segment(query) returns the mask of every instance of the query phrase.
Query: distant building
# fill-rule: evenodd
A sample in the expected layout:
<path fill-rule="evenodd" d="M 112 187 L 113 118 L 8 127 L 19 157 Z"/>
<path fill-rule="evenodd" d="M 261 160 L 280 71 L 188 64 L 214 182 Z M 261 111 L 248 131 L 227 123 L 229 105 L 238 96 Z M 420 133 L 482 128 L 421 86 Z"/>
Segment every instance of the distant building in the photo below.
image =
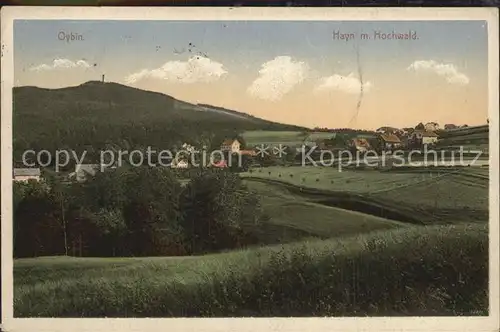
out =
<path fill-rule="evenodd" d="M 384 149 L 386 150 L 390 150 L 398 148 L 400 148 L 402 144 L 400 138 L 397 136 L 393 134 L 383 134 L 379 136 Z"/>
<path fill-rule="evenodd" d="M 415 143 L 425 145 L 433 144 L 437 142 L 438 138 L 438 136 L 435 132 L 431 131 L 421 130 L 415 130 L 411 135 L 410 139 Z"/>
<path fill-rule="evenodd" d="M 435 122 L 430 122 L 426 123 L 424 127 L 426 131 L 435 131 L 439 129 L 439 125 Z"/>
<path fill-rule="evenodd" d="M 100 169 L 100 165 L 98 164 L 78 164 L 76 165 L 75 166 L 75 171 L 71 173 L 70 173 L 69 177 L 72 178 L 76 179 L 76 181 L 81 182 L 87 180 L 89 176 L 94 176 L 99 169 Z"/>
<path fill-rule="evenodd" d="M 39 168 L 14 168 L 13 173 L 13 180 L 17 182 L 26 182 L 30 180 L 40 181 L 41 172 Z"/>
<path fill-rule="evenodd" d="M 445 124 L 444 127 L 445 130 L 455 129 L 459 127 L 458 126 L 454 124 Z"/>
<path fill-rule="evenodd" d="M 364 138 L 355 138 L 351 140 L 351 144 L 356 150 L 361 152 L 365 152 L 371 149 L 371 147 L 368 141 Z"/>
<path fill-rule="evenodd" d="M 185 169 L 189 167 L 189 163 L 187 161 L 183 160 L 175 160 L 170 164 L 171 168 L 184 169 Z"/>
<path fill-rule="evenodd" d="M 221 151 L 233 153 L 237 153 L 239 152 L 241 147 L 241 143 L 236 139 L 227 139 L 223 141 L 221 145 Z"/>

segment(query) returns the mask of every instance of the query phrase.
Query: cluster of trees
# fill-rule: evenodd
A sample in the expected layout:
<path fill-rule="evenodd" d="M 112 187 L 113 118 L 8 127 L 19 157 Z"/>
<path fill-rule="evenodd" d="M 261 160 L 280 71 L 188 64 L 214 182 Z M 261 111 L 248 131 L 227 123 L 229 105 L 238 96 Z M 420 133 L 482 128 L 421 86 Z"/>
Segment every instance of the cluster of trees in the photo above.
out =
<path fill-rule="evenodd" d="M 246 188 L 235 173 L 224 171 L 199 170 L 184 187 L 171 169 L 162 168 L 138 167 L 134 168 L 123 167 L 96 173 L 94 177 L 83 183 L 64 183 L 51 176 L 44 182 L 14 183 L 14 257 L 32 257 L 49 255 L 96 256 L 153 256 L 190 255 L 246 246 L 255 242 L 254 237 L 247 229 L 253 229 L 265 217 L 257 195 Z"/>

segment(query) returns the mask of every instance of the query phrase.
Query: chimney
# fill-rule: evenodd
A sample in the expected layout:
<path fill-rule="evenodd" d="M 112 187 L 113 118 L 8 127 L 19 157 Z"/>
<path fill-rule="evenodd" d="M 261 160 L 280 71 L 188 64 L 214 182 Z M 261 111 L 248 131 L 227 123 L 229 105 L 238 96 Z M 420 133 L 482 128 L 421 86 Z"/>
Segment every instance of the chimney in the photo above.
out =
<path fill-rule="evenodd" d="M 103 84 L 105 80 L 105 76 L 103 73 L 102 78 L 102 82 Z"/>

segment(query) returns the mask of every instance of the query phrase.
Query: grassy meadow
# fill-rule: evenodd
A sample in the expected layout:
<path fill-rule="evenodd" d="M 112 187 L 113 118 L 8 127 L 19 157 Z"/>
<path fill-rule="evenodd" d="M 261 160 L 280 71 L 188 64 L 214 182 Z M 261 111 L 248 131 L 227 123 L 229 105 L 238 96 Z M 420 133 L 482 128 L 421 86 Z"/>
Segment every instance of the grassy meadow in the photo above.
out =
<path fill-rule="evenodd" d="M 212 317 L 235 316 L 336 316 L 439 315 L 488 315 L 488 234 L 486 224 L 445 226 L 405 227 L 356 236 L 323 240 L 312 240 L 189 258 L 129 258 L 125 259 L 56 257 L 18 260 L 15 265 L 15 317 L 154 317 L 197 316 Z"/>
<path fill-rule="evenodd" d="M 347 236 L 370 232 L 376 230 L 391 229 L 399 227 L 408 227 L 405 223 L 391 220 L 364 213 L 333 207 L 318 203 L 303 195 L 295 194 L 276 184 L 247 180 L 246 184 L 250 189 L 259 193 L 264 210 L 270 218 L 257 232 L 260 243 L 282 243 L 301 240 L 309 237 L 326 238 Z"/>
<path fill-rule="evenodd" d="M 377 215 L 385 216 L 383 211 L 373 212 L 373 210 L 385 209 L 387 213 L 391 211 L 398 212 L 396 219 L 407 216 L 409 220 L 427 224 L 434 223 L 454 223 L 458 221 L 479 221 L 488 220 L 488 196 L 489 180 L 487 168 L 447 168 L 431 170 L 391 170 L 387 171 L 369 170 L 344 170 L 340 173 L 335 167 L 270 167 L 255 169 L 242 175 L 248 179 L 258 180 L 283 186 L 301 194 L 321 195 L 314 200 L 326 203 L 334 197 L 350 197 L 350 203 L 344 199 L 336 206 L 364 211 L 370 210 Z"/>
<path fill-rule="evenodd" d="M 487 124 L 482 126 L 468 127 L 442 131 L 439 133 L 440 139 L 437 144 L 437 148 L 458 149 L 462 146 L 464 150 L 474 150 L 489 151 L 489 128 Z"/>
<path fill-rule="evenodd" d="M 280 131 L 258 130 L 253 130 L 249 131 L 244 131 L 241 135 L 244 140 L 247 147 L 254 147 L 262 145 L 268 146 L 273 145 L 297 146 L 301 146 L 304 142 L 309 133 L 305 131 Z"/>
<path fill-rule="evenodd" d="M 292 316 L 484 315 L 488 315 L 488 216 L 477 212 L 487 211 L 487 170 L 466 168 L 462 172 L 436 175 L 414 171 L 337 171 L 331 168 L 283 167 L 271 167 L 255 172 L 242 174 L 246 187 L 259 194 L 267 220 L 254 231 L 261 244 L 244 249 L 196 256 L 172 257 L 100 258 L 44 257 L 15 260 L 15 317 L 162 317 Z M 421 225 L 385 217 L 368 209 L 343 208 L 329 204 L 327 199 L 339 193 L 363 199 L 384 209 L 399 209 L 402 215 L 420 214 Z M 434 216 L 423 213 L 435 204 L 434 197 L 450 195 L 439 200 L 439 209 L 433 210 Z M 465 206 L 476 212 L 476 219 L 462 215 Z M 452 197 L 456 197 L 461 207 L 455 207 Z"/>

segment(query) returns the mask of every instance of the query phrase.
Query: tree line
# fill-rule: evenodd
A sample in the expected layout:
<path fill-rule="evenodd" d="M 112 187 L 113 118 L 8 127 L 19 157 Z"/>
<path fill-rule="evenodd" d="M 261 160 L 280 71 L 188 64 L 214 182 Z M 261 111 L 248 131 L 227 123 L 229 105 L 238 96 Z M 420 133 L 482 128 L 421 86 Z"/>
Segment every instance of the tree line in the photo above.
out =
<path fill-rule="evenodd" d="M 258 196 L 246 188 L 237 174 L 229 171 L 200 169 L 192 175 L 188 183 L 183 186 L 174 171 L 160 167 L 121 167 L 100 172 L 85 182 L 66 183 L 52 175 L 42 182 L 14 182 L 14 256 L 18 258 L 54 255 L 89 256 L 107 257 L 114 256 L 161 256 L 192 255 L 242 247 L 256 242 L 251 230 L 266 217 L 262 210 Z"/>

